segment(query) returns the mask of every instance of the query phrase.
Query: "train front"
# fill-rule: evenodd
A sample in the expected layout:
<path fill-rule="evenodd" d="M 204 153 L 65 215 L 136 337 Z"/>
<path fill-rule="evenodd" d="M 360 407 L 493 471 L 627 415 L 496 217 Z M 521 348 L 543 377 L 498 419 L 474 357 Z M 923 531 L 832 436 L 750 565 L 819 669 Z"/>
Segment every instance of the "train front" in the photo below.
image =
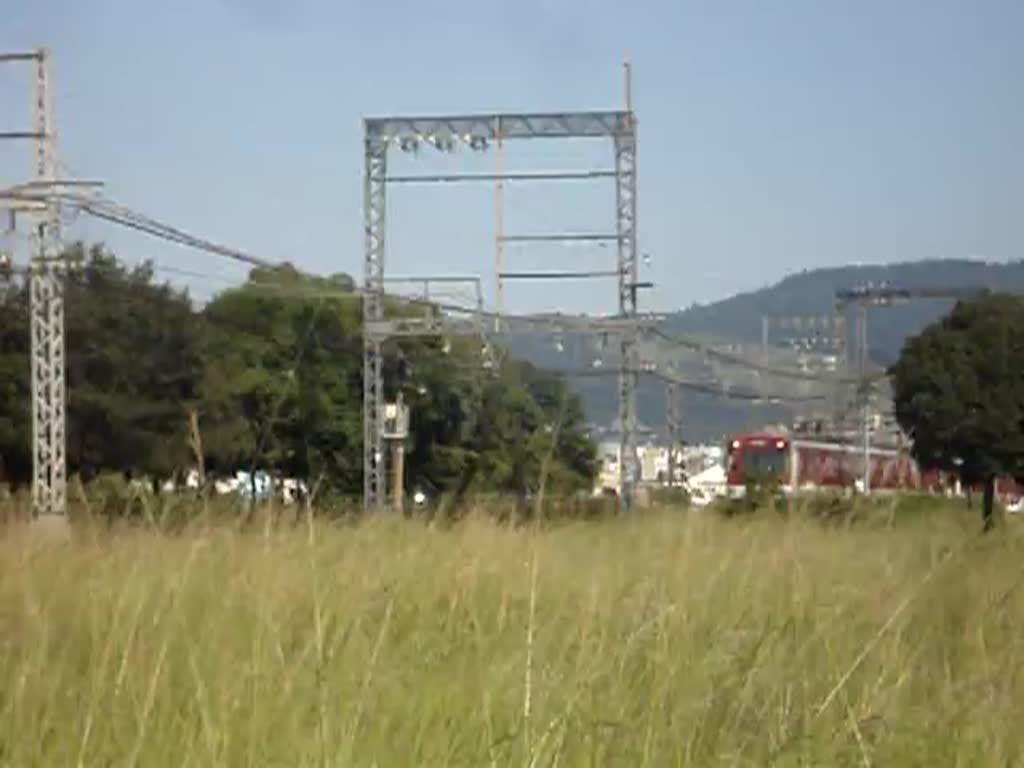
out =
<path fill-rule="evenodd" d="M 769 434 L 734 435 L 726 444 L 726 481 L 728 495 L 732 498 L 741 498 L 745 495 L 748 485 L 756 483 L 764 485 L 771 484 L 786 491 L 791 458 L 790 453 L 791 443 L 786 438 Z"/>

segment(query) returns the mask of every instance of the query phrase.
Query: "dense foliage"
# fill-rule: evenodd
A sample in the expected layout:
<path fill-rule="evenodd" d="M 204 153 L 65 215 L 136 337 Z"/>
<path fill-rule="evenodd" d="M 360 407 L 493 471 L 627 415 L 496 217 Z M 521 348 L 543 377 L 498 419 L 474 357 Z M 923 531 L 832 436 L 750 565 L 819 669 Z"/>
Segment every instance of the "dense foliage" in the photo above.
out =
<path fill-rule="evenodd" d="M 361 490 L 362 433 L 361 304 L 348 275 L 312 279 L 292 269 L 254 270 L 244 284 L 223 292 L 201 309 L 194 307 L 187 293 L 157 282 L 150 264 L 129 268 L 98 246 L 86 251 L 79 244 L 72 255 L 81 266 L 68 277 L 66 298 L 69 410 L 68 469 L 88 478 L 107 470 L 160 479 L 182 473 L 195 463 L 189 440 L 189 413 L 197 413 L 206 468 L 212 477 L 255 469 L 303 479 L 333 493 L 358 494 Z M 595 472 L 595 448 L 584 431 L 581 405 L 560 380 L 512 359 L 490 369 L 482 367 L 479 344 L 469 339 L 407 339 L 387 346 L 385 368 L 391 396 L 399 386 L 413 413 L 406 465 L 407 485 L 431 492 L 500 491 L 526 496 L 537 488 L 543 473 L 550 489 L 570 491 L 589 487 Z M 24 281 L 9 281 L 0 291 L 0 455 L 4 477 L 14 485 L 30 480 L 30 448 L 28 294 Z"/>
<path fill-rule="evenodd" d="M 951 314 L 908 341 L 892 372 L 895 414 L 901 426 L 913 440 L 913 453 L 921 466 L 955 472 L 965 484 L 985 484 L 983 514 L 986 528 L 991 526 L 995 477 L 1003 475 L 1024 476 L 1024 303 L 1017 297 L 999 295 L 957 305 Z"/>

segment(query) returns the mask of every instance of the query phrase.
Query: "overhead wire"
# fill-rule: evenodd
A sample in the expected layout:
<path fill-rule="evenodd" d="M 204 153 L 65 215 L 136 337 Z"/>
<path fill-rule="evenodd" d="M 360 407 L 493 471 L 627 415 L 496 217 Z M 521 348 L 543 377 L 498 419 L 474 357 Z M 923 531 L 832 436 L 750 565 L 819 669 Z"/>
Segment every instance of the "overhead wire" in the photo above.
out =
<path fill-rule="evenodd" d="M 194 235 L 127 208 L 102 195 L 87 196 L 77 193 L 62 193 L 61 198 L 94 217 L 162 239 L 224 257 L 254 267 L 272 269 L 290 266 L 288 262 L 268 260 Z M 824 375 L 764 365 L 742 357 L 723 352 L 694 339 L 670 335 L 655 326 L 647 331 L 667 344 L 688 348 L 725 363 L 784 378 L 817 382 L 864 384 L 865 378 Z M 299 298 L 361 298 L 365 292 L 355 288 L 343 290 L 250 281 L 244 285 L 249 289 L 266 290 Z M 423 297 L 392 295 L 392 299 L 409 304 L 427 306 L 436 311 L 467 315 L 479 320 L 496 319 L 497 313 Z M 502 313 L 501 317 L 504 322 L 534 324 L 556 329 L 563 324 L 565 332 L 573 333 L 573 315 L 564 316 L 565 322 L 556 314 L 532 315 L 511 315 Z M 825 398 L 817 396 L 795 398 L 791 396 L 739 395 L 679 379 L 680 386 L 745 400 L 786 400 L 790 402 L 817 401 Z M 166 272 L 203 279 L 221 279 L 221 277 L 168 267 L 154 267 Z M 884 373 L 871 378 L 877 380 L 885 377 Z M 592 371 L 580 374 L 594 375 Z"/>
<path fill-rule="evenodd" d="M 865 377 L 845 376 L 815 373 L 775 367 L 755 362 L 747 358 L 721 351 L 701 341 L 684 336 L 670 335 L 655 327 L 650 333 L 672 346 L 683 347 L 702 353 L 707 357 L 717 359 L 723 362 L 783 378 L 829 383 L 858 384 L 862 383 Z M 886 374 L 882 373 L 867 378 L 876 380 L 885 378 Z"/>
<path fill-rule="evenodd" d="M 108 199 L 99 198 L 100 203 L 81 195 L 70 195 L 79 208 L 92 216 L 174 242 L 228 258 L 251 266 L 268 269 L 284 266 L 286 262 L 269 260 L 193 235 L 122 206 L 116 204 Z"/>
<path fill-rule="evenodd" d="M 83 205 L 83 210 L 102 219 L 142 231 L 151 235 L 221 255 L 250 265 L 268 268 L 285 266 L 284 262 L 273 262 L 187 234 L 175 228 L 157 223 L 147 217 L 129 212 L 122 206 L 109 203 L 103 208 L 90 204 Z M 862 379 L 818 375 L 762 365 L 741 357 L 722 352 L 696 340 L 671 336 L 655 327 L 649 330 L 651 334 L 673 345 L 686 347 L 731 364 L 781 377 L 818 382 L 845 383 L 863 383 Z M 361 298 L 359 290 L 328 289 L 252 281 L 243 285 L 248 289 L 263 290 L 302 299 Z M 670 377 L 663 373 L 645 370 L 688 389 L 739 400 L 760 401 L 812 402 L 825 400 L 824 396 L 800 396 L 773 394 L 742 394 Z M 437 310 L 467 315 L 483 320 L 498 315 L 460 304 L 443 303 L 424 297 L 394 295 L 394 299 L 416 305 L 425 305 Z M 502 317 L 507 322 L 539 323 L 549 327 L 559 325 L 559 315 L 510 316 L 506 314 Z M 229 283 L 230 278 L 154 264 L 156 270 L 202 279 L 222 279 Z M 605 376 L 615 372 L 580 371 L 577 376 Z M 565 316 L 569 333 L 572 325 L 572 316 Z"/>
<path fill-rule="evenodd" d="M 684 389 L 727 399 L 770 404 L 777 402 L 799 403 L 804 402 L 819 402 L 825 400 L 825 396 L 796 396 L 777 393 L 766 394 L 758 393 L 736 392 L 671 375 L 659 370 L 638 369 L 632 372 L 641 376 L 646 375 L 676 384 Z M 548 369 L 549 373 L 579 379 L 616 377 L 622 374 L 618 368 L 603 370 L 577 369 Z"/>

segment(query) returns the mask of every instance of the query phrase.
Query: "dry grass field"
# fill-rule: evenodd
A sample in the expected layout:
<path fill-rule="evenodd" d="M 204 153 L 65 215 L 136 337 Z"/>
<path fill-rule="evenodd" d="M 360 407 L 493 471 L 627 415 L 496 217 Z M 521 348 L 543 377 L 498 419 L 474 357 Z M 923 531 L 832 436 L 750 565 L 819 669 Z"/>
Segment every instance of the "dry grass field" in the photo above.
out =
<path fill-rule="evenodd" d="M 474 519 L 446 528 L 389 518 L 352 525 L 306 523 L 290 528 L 240 530 L 224 525 L 195 525 L 183 532 L 77 530 L 69 542 L 44 542 L 13 526 L 0 541 L 0 760 L 3 766 L 783 766 L 1024 765 L 1024 591 L 1024 536 L 1012 523 L 991 536 L 978 537 L 976 521 L 949 510 L 925 510 L 903 518 L 837 525 L 769 515 L 744 519 L 670 510 L 604 521 L 518 529 Z"/>

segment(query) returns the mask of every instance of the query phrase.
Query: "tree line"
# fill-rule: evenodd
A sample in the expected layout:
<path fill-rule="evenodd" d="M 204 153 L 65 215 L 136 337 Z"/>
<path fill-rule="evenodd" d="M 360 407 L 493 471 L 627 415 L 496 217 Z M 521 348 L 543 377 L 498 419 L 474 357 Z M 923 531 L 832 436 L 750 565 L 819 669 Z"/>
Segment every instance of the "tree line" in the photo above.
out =
<path fill-rule="evenodd" d="M 158 480 L 179 476 L 197 463 L 190 437 L 190 417 L 198 423 L 206 472 L 212 477 L 254 470 L 303 479 L 330 493 L 359 495 L 362 490 L 362 309 L 350 276 L 310 277 L 289 267 L 253 270 L 243 284 L 225 290 L 199 308 L 186 291 L 157 280 L 152 263 L 129 266 L 100 245 L 69 247 L 65 294 L 68 403 L 67 456 L 69 471 L 87 481 L 105 471 Z M 479 341 L 467 338 L 410 338 L 388 342 L 384 365 L 389 399 L 400 390 L 412 413 L 406 455 L 406 484 L 431 494 L 491 492 L 528 496 L 543 481 L 553 493 L 590 489 L 597 470 L 596 448 L 586 431 L 581 403 L 561 379 L 503 355 L 491 368 L 482 367 Z M 14 487 L 31 482 L 31 447 L 29 297 L 26 281 L 9 277 L 0 288 L 0 473 Z M 392 303 L 392 311 L 413 311 Z"/>

